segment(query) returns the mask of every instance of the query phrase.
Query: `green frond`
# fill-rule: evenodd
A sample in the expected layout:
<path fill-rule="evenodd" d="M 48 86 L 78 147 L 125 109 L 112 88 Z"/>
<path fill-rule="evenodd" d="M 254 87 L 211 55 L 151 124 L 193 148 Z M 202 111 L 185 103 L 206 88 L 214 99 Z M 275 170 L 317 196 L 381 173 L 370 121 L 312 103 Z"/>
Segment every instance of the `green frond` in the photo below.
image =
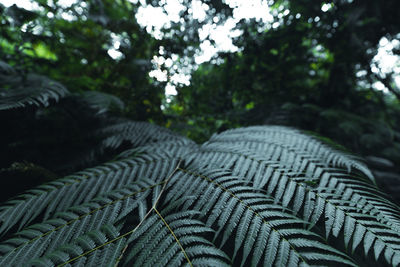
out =
<path fill-rule="evenodd" d="M 68 91 L 64 86 L 57 82 L 51 80 L 44 76 L 33 74 L 27 74 L 26 76 L 22 76 L 13 72 L 7 71 L 6 74 L 0 72 L 0 85 L 1 89 L 0 96 L 0 111 L 22 107 L 29 105 L 42 106 L 48 106 L 51 99 L 57 101 L 62 97 L 66 95 Z"/>
<path fill-rule="evenodd" d="M 142 219 L 152 203 L 146 201 L 156 198 L 163 183 L 153 184 L 152 181 L 142 180 L 136 183 L 103 195 L 79 206 L 71 207 L 67 211 L 56 213 L 53 218 L 42 223 L 30 226 L 19 232 L 12 238 L 0 244 L 1 254 L 5 255 L 0 260 L 0 265 L 20 265 L 28 260 L 41 257 L 44 252 L 49 253 L 56 250 L 61 246 L 69 244 L 71 241 L 91 231 L 97 230 L 104 225 L 115 225 L 128 214 L 134 212 L 137 216 L 136 221 L 138 222 Z"/>
<path fill-rule="evenodd" d="M 145 230 L 138 231 L 133 233 L 129 240 L 133 244 L 128 250 L 130 253 L 124 258 L 124 265 L 137 266 L 181 266 L 185 265 L 196 266 L 230 266 L 228 256 L 222 251 L 204 237 L 213 232 L 213 230 L 206 226 L 203 222 L 191 218 L 193 212 L 181 212 L 173 214 L 164 214 L 156 209 L 153 215 L 140 226 Z"/>
<path fill-rule="evenodd" d="M 111 135 L 104 146 L 117 147 L 128 141 L 133 147 L 120 154 L 115 161 L 85 170 L 33 189 L 5 203 L 0 209 L 1 231 L 4 237 L 0 247 L 0 265 L 24 265 L 51 266 L 57 265 L 111 266 L 117 265 L 151 266 L 309 266 L 354 266 L 370 264 L 389 266 L 400 266 L 400 210 L 375 184 L 370 172 L 357 157 L 331 147 L 294 129 L 277 126 L 265 126 L 234 129 L 213 136 L 210 141 L 200 146 L 185 138 L 151 124 L 124 121 L 104 131 Z"/>
<path fill-rule="evenodd" d="M 161 154 L 141 155 L 136 158 L 110 162 L 98 167 L 85 170 L 58 180 L 40 186 L 21 195 L 16 198 L 5 203 L 0 210 L 0 223 L 1 221 L 0 233 L 6 233 L 9 229 L 15 225 L 19 225 L 19 229 L 26 225 L 31 221 L 39 219 L 44 220 L 50 218 L 55 212 L 64 211 L 70 207 L 87 202 L 100 195 L 115 189 L 121 188 L 139 179 L 147 178 L 155 182 L 159 182 L 166 178 L 171 171 L 175 168 L 179 161 L 179 159 L 168 157 L 168 154 Z"/>
<path fill-rule="evenodd" d="M 290 262 L 297 266 L 301 264 L 313 264 L 313 260 L 322 261 L 334 261 L 344 265 L 356 265 L 349 257 L 333 248 L 325 251 L 324 246 L 314 246 L 312 251 L 317 251 L 313 257 L 309 257 L 308 250 L 303 250 L 304 247 L 298 247 L 291 243 L 291 239 L 301 237 L 314 241 L 318 244 L 323 242 L 323 238 L 303 227 L 309 223 L 297 217 L 289 210 L 284 211 L 272 198 L 267 196 L 264 191 L 255 191 L 253 187 L 247 186 L 245 181 L 241 181 L 224 170 L 194 170 L 180 168 L 174 175 L 169 183 L 170 189 L 165 198 L 165 206 L 187 196 L 194 196 L 193 198 L 189 198 L 183 207 L 190 210 L 199 211 L 200 219 L 204 220 L 208 226 L 215 230 L 214 243 L 218 244 L 222 250 L 227 249 L 226 253 L 232 258 L 232 262 L 255 265 L 278 265 Z M 237 255 L 238 251 L 242 251 L 242 255 Z M 192 185 L 188 186 L 189 179 Z M 324 258 L 325 253 L 329 256 Z"/>
<path fill-rule="evenodd" d="M 355 177 L 350 176 L 342 169 L 332 167 L 328 168 L 306 157 L 301 158 L 296 164 L 294 158 L 288 164 L 279 160 L 271 160 L 265 153 L 255 152 L 234 145 L 230 146 L 223 146 L 212 143 L 202 147 L 192 157 L 205 164 L 212 162 L 214 166 L 231 170 L 236 175 L 252 182 L 256 188 L 265 188 L 269 194 L 274 193 L 275 199 L 279 201 L 282 200 L 283 206 L 286 207 L 292 202 L 292 208 L 297 212 L 302 206 L 305 193 L 312 188 L 316 189 L 327 187 L 334 191 L 336 195 L 340 194 L 343 200 L 351 200 L 362 210 L 368 210 L 375 215 L 380 222 L 388 225 L 391 229 L 399 232 L 400 221 L 399 208 L 388 200 L 383 193 L 379 191 L 377 187 Z M 310 184 L 315 186 L 309 187 Z"/>
<path fill-rule="evenodd" d="M 241 149 L 236 146 L 224 147 L 218 145 L 208 144 L 194 156 L 200 162 L 213 162 L 213 167 L 217 166 L 229 169 L 234 174 L 245 180 L 253 182 L 256 188 L 264 188 L 267 194 L 273 197 L 275 203 L 281 202 L 283 207 L 289 207 L 296 213 L 303 211 L 303 219 L 311 223 L 310 227 L 324 222 L 324 233 L 327 238 L 332 234 L 335 238 L 342 234 L 344 224 L 347 230 L 356 228 L 356 222 L 367 229 L 370 236 L 379 241 L 374 243 L 379 250 L 383 246 L 391 256 L 386 258 L 389 264 L 394 263 L 395 259 L 400 256 L 397 246 L 400 242 L 399 235 L 399 208 L 389 201 L 377 190 L 376 186 L 350 176 L 342 170 L 342 176 L 347 178 L 347 182 L 339 183 L 340 187 L 335 187 L 342 178 L 336 178 L 339 168 L 322 168 L 316 186 L 312 187 L 307 186 L 308 177 L 298 176 L 297 171 L 292 169 L 284 163 L 281 165 L 280 161 L 272 161 L 268 158 L 264 159 L 261 153 L 252 153 Z M 369 211 L 374 215 L 364 219 L 365 215 L 359 218 L 357 213 L 349 213 L 355 206 L 358 213 Z M 347 231 L 344 235 L 344 246 L 348 247 L 352 234 Z M 368 256 L 368 249 L 364 248 L 364 254 Z M 329 188 L 324 187 L 328 180 L 330 184 Z M 365 233 L 360 238 L 365 241 L 366 237 Z M 376 253 L 376 261 L 380 254 Z M 303 165 L 302 161 L 297 165 Z M 357 243 L 352 247 L 357 247 Z M 385 229 L 379 232 L 381 228 Z"/>
<path fill-rule="evenodd" d="M 117 229 L 111 225 L 105 225 L 97 230 L 88 233 L 77 238 L 70 244 L 62 246 L 51 252 L 47 253 L 43 256 L 39 258 L 32 259 L 27 262 L 29 266 L 99 266 L 112 266 L 119 261 L 118 260 L 125 246 L 127 238 L 119 233 Z"/>
<path fill-rule="evenodd" d="M 15 74 L 15 72 L 14 68 L 5 62 L 0 60 L 0 75 L 6 75 Z"/>
<path fill-rule="evenodd" d="M 96 110 L 98 110 L 97 114 L 101 114 L 108 111 L 121 111 L 123 110 L 125 106 L 123 102 L 117 97 L 113 95 L 107 94 L 102 92 L 94 91 L 85 91 L 82 95 L 83 99 L 88 103 L 90 107 Z"/>
<path fill-rule="evenodd" d="M 198 149 L 198 145 L 189 139 L 182 138 L 177 140 L 161 141 L 157 142 L 131 149 L 126 150 L 118 155 L 117 159 L 121 159 L 131 157 L 136 155 L 145 153 L 146 154 L 151 154 L 153 153 L 158 154 L 162 151 L 162 153 L 168 153 L 172 157 L 182 158 Z"/>
<path fill-rule="evenodd" d="M 100 130 L 98 133 L 109 137 L 103 141 L 103 147 L 115 148 L 119 147 L 123 142 L 128 142 L 133 146 L 131 147 L 136 147 L 153 142 L 166 141 L 172 141 L 184 138 L 165 128 L 146 122 L 139 122 L 127 121 L 121 120 L 105 128 Z"/>
<path fill-rule="evenodd" d="M 289 150 L 331 165 L 335 167 L 346 167 L 349 173 L 353 168 L 359 171 L 374 182 L 374 178 L 371 172 L 366 165 L 362 163 L 358 157 L 336 149 L 324 144 L 318 140 L 299 131 L 288 127 L 278 126 L 252 126 L 254 127 L 239 128 L 226 131 L 217 135 L 213 135 L 207 143 L 232 143 L 239 145 L 243 148 L 249 148 L 255 151 L 270 151 L 273 149 L 279 150 L 273 154 L 280 158 L 282 153 L 280 150 Z"/>

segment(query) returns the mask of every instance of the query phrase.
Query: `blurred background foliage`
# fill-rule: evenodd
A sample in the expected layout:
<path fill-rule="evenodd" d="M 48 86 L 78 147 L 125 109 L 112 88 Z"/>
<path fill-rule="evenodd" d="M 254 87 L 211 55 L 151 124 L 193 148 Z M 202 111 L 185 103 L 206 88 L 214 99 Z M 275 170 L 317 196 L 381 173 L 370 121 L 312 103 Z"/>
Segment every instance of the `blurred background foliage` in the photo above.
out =
<path fill-rule="evenodd" d="M 236 21 L 234 30 L 240 33 L 231 36 L 235 50 L 218 51 L 208 60 L 197 60 L 204 43 L 215 47 L 215 39 L 202 33 L 207 25 L 215 28 L 232 20 L 235 10 L 233 2 L 210 0 L 146 0 L 101 0 L 73 1 L 68 6 L 59 1 L 35 0 L 35 9 L 29 10 L 13 5 L 6 7 L 0 3 L 0 60 L 12 66 L 22 82 L 29 72 L 43 75 L 64 85 L 71 92 L 57 104 L 50 101 L 48 107 L 31 107 L 27 109 L 0 111 L 3 131 L 1 165 L 3 176 L 15 171 L 16 165 L 46 170 L 46 177 L 55 177 L 95 164 L 95 161 L 81 161 L 79 157 L 98 143 L 92 132 L 108 124 L 112 116 L 156 123 L 188 136 L 198 142 L 203 142 L 213 133 L 236 127 L 259 124 L 279 124 L 297 127 L 329 138 L 355 152 L 370 157 L 371 163 L 396 169 L 400 164 L 400 90 L 395 81 L 399 76 L 399 61 L 387 71 L 375 61 L 383 44 L 392 44 L 392 56 L 399 55 L 400 24 L 398 19 L 399 1 L 347 0 L 320 1 L 288 0 L 267 1 L 270 19 L 246 18 Z M 139 24 L 137 15 L 142 7 L 159 8 L 168 14 L 168 2 L 178 2 L 181 8 L 176 17 L 159 29 Z M 2 90 L 10 90 L 11 83 L 3 79 L 1 83 Z M 176 82 L 180 74 L 190 77 L 190 81 Z M 194 11 L 200 4 L 204 13 L 201 17 Z M 177 90 L 173 95 L 165 93 L 168 86 Z M 99 157 L 98 161 L 112 158 L 115 153 Z M 164 74 L 161 79 L 151 72 Z"/>

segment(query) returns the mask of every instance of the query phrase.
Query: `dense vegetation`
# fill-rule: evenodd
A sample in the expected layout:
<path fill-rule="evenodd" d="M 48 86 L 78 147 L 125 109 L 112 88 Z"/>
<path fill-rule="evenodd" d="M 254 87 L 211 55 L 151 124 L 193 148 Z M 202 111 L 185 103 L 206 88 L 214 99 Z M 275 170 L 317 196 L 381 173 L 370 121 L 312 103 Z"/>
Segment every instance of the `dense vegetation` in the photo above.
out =
<path fill-rule="evenodd" d="M 74 173 L 36 187 L 4 203 L 0 208 L 1 227 L 0 265 L 9 266 L 227 266 L 309 266 L 364 266 L 372 262 L 378 266 L 398 266 L 400 262 L 400 209 L 378 188 L 374 177 L 366 165 L 353 155 L 323 143 L 316 138 L 285 126 L 257 126 L 233 129 L 212 136 L 210 140 L 200 145 L 167 129 L 145 122 L 138 122 L 110 116 L 107 111 L 117 99 L 113 96 L 102 94 L 91 94 L 89 98 L 82 96 L 67 96 L 64 103 L 52 105 L 59 110 L 50 112 L 75 114 L 83 122 L 93 121 L 84 147 L 77 147 L 87 153 L 61 155 L 53 154 L 56 159 L 46 159 L 59 168 L 98 160 L 106 154 L 114 154 L 123 147 L 131 147 L 106 163 Z M 34 108 L 64 96 L 68 91 L 61 85 L 44 77 L 28 74 L 22 80 L 10 65 L 2 62 L 2 78 L 14 82 L 2 99 L 0 109 L 12 117 L 15 108 L 27 116 Z M 35 178 L 31 173 L 35 169 L 40 178 L 45 178 L 47 170 L 32 166 L 19 166 L 15 162 L 8 171 L 26 172 L 25 179 Z M 32 139 L 21 139 L 20 145 L 29 146 Z M 38 149 L 49 140 L 38 140 Z M 12 177 L 8 182 L 17 182 Z"/>
<path fill-rule="evenodd" d="M 396 70 L 383 71 L 375 60 L 382 38 L 395 45 L 400 33 L 397 15 L 400 5 L 397 1 L 269 1 L 273 22 L 269 23 L 253 19 L 241 20 L 236 25 L 243 33 L 233 40 L 240 51 L 220 53 L 211 61 L 196 66 L 194 60 L 202 41 L 197 31 L 208 23 L 222 25 L 234 16 L 233 7 L 219 1 L 202 1 L 208 7 L 204 20 L 197 19 L 190 10 L 193 1 L 180 1 L 185 7 L 180 14 L 181 19 L 162 29 L 162 36 L 155 38 L 138 24 L 135 15 L 144 1 L 106 0 L 77 1 L 67 7 L 55 2 L 37 0 L 38 10 L 30 11 L 14 6 L 6 8 L 0 4 L 0 116 L 2 135 L 0 142 L 0 174 L 1 200 L 6 202 L 0 207 L 0 265 L 23 266 L 86 265 L 212 265 L 367 265 L 398 266 L 400 261 L 399 206 L 400 175 L 400 91 L 395 84 Z M 180 69 L 193 69 L 190 85 L 177 84 L 177 95 L 165 98 L 164 87 Z M 147 74 L 154 66 L 167 73 L 167 81 L 158 81 Z M 173 67 L 155 66 L 154 55 L 174 59 Z M 165 7 L 165 1 L 146 1 L 156 7 Z M 375 82 L 380 82 L 388 92 L 376 90 Z M 397 42 L 391 53 L 399 54 L 400 48 Z M 117 51 L 118 57 L 110 56 L 110 50 Z"/>

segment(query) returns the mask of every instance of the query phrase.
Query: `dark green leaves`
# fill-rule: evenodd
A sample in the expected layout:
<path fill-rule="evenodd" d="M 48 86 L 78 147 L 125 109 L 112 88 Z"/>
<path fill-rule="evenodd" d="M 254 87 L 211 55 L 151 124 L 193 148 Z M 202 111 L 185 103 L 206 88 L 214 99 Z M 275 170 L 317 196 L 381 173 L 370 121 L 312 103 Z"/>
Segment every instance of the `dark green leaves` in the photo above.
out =
<path fill-rule="evenodd" d="M 41 106 L 48 106 L 51 100 L 57 101 L 68 93 L 68 91 L 64 86 L 59 83 L 49 79 L 47 77 L 33 74 L 29 74 L 25 77 L 14 74 L 0 74 L 0 111 L 10 109 L 22 107 L 30 105 Z"/>
<path fill-rule="evenodd" d="M 140 147 L 121 153 L 118 160 L 68 176 L 30 191 L 3 206 L 0 214 L 2 231 L 11 234 L 17 224 L 21 230 L 10 237 L 6 237 L 0 246 L 3 256 L 0 260 L 1 264 L 34 264 L 46 266 L 84 264 L 89 267 L 101 264 L 116 264 L 142 266 L 224 266 L 304 266 L 308 265 L 355 266 L 371 262 L 380 262 L 396 267 L 400 261 L 399 208 L 385 197 L 375 185 L 368 169 L 353 156 L 331 148 L 298 131 L 282 127 L 257 127 L 236 129 L 212 137 L 210 141 L 199 147 L 187 140 L 162 129 L 145 124 L 132 122 L 115 127 L 124 131 L 114 140 L 127 139 Z"/>

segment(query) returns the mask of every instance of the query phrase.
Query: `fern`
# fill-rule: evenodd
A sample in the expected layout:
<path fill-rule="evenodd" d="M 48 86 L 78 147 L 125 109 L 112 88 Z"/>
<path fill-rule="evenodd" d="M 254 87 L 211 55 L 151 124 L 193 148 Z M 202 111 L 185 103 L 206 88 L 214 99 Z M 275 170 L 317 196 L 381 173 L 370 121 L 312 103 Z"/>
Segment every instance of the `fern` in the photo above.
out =
<path fill-rule="evenodd" d="M 143 266 L 163 266 L 167 265 L 174 266 L 183 265 L 187 263 L 192 266 L 229 266 L 229 258 L 223 251 L 219 249 L 211 242 L 201 235 L 214 232 L 211 228 L 206 227 L 204 223 L 191 217 L 198 213 L 191 211 L 186 211 L 165 215 L 155 209 L 155 214 L 148 218 L 138 230 L 133 233 L 128 242 L 133 244 L 129 249 L 129 253 L 125 259 L 124 265 Z"/>
<path fill-rule="evenodd" d="M 0 61 L 0 110 L 4 110 L 13 109 L 29 105 L 42 106 L 48 106 L 51 99 L 58 100 L 69 92 L 64 86 L 57 82 L 51 80 L 44 76 L 30 73 L 26 75 L 18 74 L 13 68 L 3 61 Z"/>
<path fill-rule="evenodd" d="M 169 130 L 149 123 L 143 122 L 121 121 L 117 121 L 116 123 L 105 128 L 101 129 L 100 133 L 109 137 L 105 139 L 102 144 L 104 147 L 115 148 L 120 146 L 124 142 L 128 142 L 135 147 L 143 145 L 149 143 L 159 141 L 175 141 L 179 140 L 183 138 Z"/>
<path fill-rule="evenodd" d="M 60 212 L 54 215 L 52 219 L 43 222 L 39 224 L 35 224 L 19 232 L 18 237 L 12 238 L 1 246 L 1 252 L 8 254 L 0 261 L 0 265 L 23 265 L 22 263 L 30 259 L 39 257 L 45 252 L 43 248 L 46 248 L 46 252 L 50 253 L 61 245 L 67 244 L 87 232 L 96 230 L 103 225 L 114 223 L 133 210 L 140 210 L 146 207 L 145 199 L 149 194 L 151 190 L 155 190 L 156 185 L 152 185 L 145 181 L 140 181 L 137 183 L 118 190 L 113 191 L 84 204 L 72 207 L 64 212 Z"/>
<path fill-rule="evenodd" d="M 163 128 L 144 123 L 122 121 L 101 131 L 109 136 L 104 146 L 117 147 L 127 141 L 132 148 L 123 152 L 113 161 L 77 173 L 35 188 L 3 204 L 0 211 L 2 242 L 0 246 L 0 265 L 71 266 L 111 266 L 115 265 L 130 266 L 283 266 L 327 265 L 332 266 L 363 266 L 369 264 L 392 266 L 400 266 L 400 209 L 377 187 L 370 171 L 359 158 L 325 144 L 295 129 L 275 126 L 260 126 L 230 130 L 214 136 L 207 142 L 200 146 Z"/>
<path fill-rule="evenodd" d="M 234 261 L 239 250 L 243 248 L 243 255 L 241 255 L 241 266 L 245 265 L 247 259 L 250 253 L 252 257 L 248 263 L 254 266 L 260 264 L 269 265 L 275 262 L 276 266 L 310 264 L 315 260 L 322 261 L 326 260 L 351 265 L 355 264 L 343 254 L 323 244 L 315 233 L 305 230 L 303 226 L 306 222 L 291 214 L 290 211 L 282 212 L 282 206 L 274 204 L 273 199 L 267 197 L 262 191 L 256 192 L 237 177 L 231 176 L 229 172 L 216 170 L 200 173 L 185 169 L 178 169 L 183 173 L 175 178 L 178 190 L 171 190 L 165 200 L 173 203 L 187 195 L 200 196 L 192 199 L 185 203 L 183 209 L 191 208 L 199 212 L 201 218 L 206 220 L 206 225 L 215 225 L 216 233 L 213 240 L 223 248 L 229 239 L 235 245 L 230 255 Z M 312 252 L 302 250 L 302 239 L 309 241 L 307 248 L 312 248 Z M 186 186 L 186 180 L 191 180 L 192 185 Z M 231 235 L 236 231 L 236 236 Z"/>
<path fill-rule="evenodd" d="M 110 225 L 104 225 L 98 230 L 92 231 L 75 239 L 70 245 L 61 246 L 56 250 L 46 254 L 39 258 L 28 261 L 28 264 L 34 266 L 64 266 L 72 264 L 76 266 L 111 266 L 120 259 L 118 258 L 126 243 L 126 237 L 118 232 L 118 229 Z"/>
<path fill-rule="evenodd" d="M 149 178 L 157 182 L 161 181 L 161 178 L 170 172 L 178 162 L 178 159 L 168 157 L 168 153 L 160 154 L 154 156 L 146 155 L 133 159 L 129 159 L 113 162 L 94 168 L 83 171 L 44 185 L 29 191 L 17 198 L 7 202 L 1 207 L 0 219 L 2 223 L 0 230 L 2 234 L 6 233 L 10 228 L 17 224 L 19 225 L 19 229 L 35 219 L 49 219 L 55 212 L 64 211 L 71 206 L 78 205 L 87 202 L 103 193 L 122 187 L 136 181 L 140 176 L 145 175 Z"/>
<path fill-rule="evenodd" d="M 123 110 L 125 106 L 123 102 L 117 97 L 116 96 L 100 92 L 94 91 L 85 91 L 82 96 L 83 100 L 88 103 L 90 107 L 96 110 L 98 110 L 96 114 L 101 114 L 110 111 L 119 111 Z"/>

